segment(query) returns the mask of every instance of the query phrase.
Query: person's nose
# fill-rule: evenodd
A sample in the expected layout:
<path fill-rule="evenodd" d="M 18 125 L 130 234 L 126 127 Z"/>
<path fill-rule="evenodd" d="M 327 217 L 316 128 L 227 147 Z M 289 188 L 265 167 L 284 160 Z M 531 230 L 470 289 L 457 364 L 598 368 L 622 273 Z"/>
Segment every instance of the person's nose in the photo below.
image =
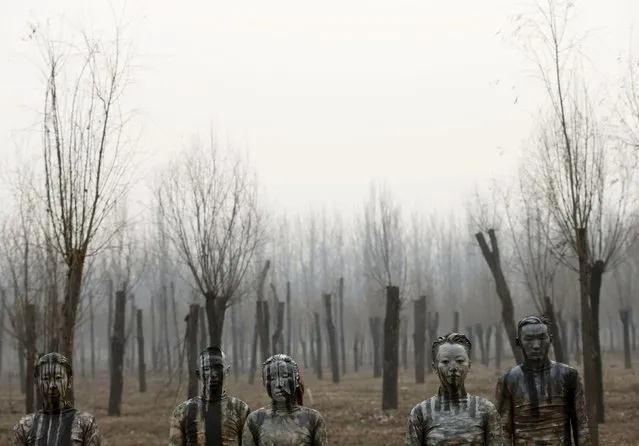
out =
<path fill-rule="evenodd" d="M 458 367 L 457 363 L 456 362 L 452 362 L 450 365 L 450 370 L 453 371 L 457 371 Z"/>
<path fill-rule="evenodd" d="M 534 342 L 532 345 L 532 347 L 533 351 L 538 352 L 541 350 L 541 343 L 539 342 Z"/>

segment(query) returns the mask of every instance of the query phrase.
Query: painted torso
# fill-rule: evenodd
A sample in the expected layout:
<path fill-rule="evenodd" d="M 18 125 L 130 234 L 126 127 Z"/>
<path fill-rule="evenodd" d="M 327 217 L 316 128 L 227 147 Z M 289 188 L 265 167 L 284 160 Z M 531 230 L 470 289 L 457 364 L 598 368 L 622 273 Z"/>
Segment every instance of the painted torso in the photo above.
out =
<path fill-rule="evenodd" d="M 493 404 L 485 398 L 468 394 L 464 397 L 453 401 L 438 395 L 424 401 L 413 408 L 410 414 L 408 431 L 405 438 L 404 446 L 427 446 L 488 445 L 501 445 L 502 437 L 498 414 Z"/>
<path fill-rule="evenodd" d="M 247 420 L 243 436 L 243 446 L 327 446 L 328 444 L 325 424 L 320 413 L 313 409 L 301 406 L 296 406 L 289 409 L 275 410 L 271 407 L 261 408 L 251 413 Z"/>
<path fill-rule="evenodd" d="M 203 399 L 199 396 L 188 400 L 176 407 L 171 418 L 169 437 L 169 446 L 206 446 L 206 434 Z M 222 446 L 233 446 L 240 445 L 243 425 L 250 410 L 248 404 L 241 400 L 224 394 L 221 401 L 222 429 Z"/>
<path fill-rule="evenodd" d="M 101 446 L 101 436 L 93 415 L 70 408 L 54 413 L 47 413 L 40 411 L 24 416 L 13 428 L 13 446 Z"/>
<path fill-rule="evenodd" d="M 549 361 L 548 366 L 535 370 L 520 366 L 516 366 L 503 376 L 497 385 L 496 398 L 497 407 L 501 415 L 503 425 L 508 444 L 519 445 L 567 445 L 576 444 L 581 446 L 590 444 L 582 384 L 577 370 L 565 364 Z"/>

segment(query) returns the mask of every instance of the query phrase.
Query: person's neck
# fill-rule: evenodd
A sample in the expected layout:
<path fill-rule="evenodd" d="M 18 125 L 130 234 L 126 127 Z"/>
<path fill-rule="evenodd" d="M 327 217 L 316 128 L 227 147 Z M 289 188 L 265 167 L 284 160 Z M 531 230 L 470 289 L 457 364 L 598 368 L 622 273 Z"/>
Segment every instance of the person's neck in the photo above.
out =
<path fill-rule="evenodd" d="M 44 400 L 42 410 L 46 413 L 52 414 L 56 414 L 68 409 L 72 407 L 70 403 L 66 401 L 57 401 L 55 402 Z"/>
<path fill-rule="evenodd" d="M 203 388 L 201 395 L 202 400 L 211 402 L 220 401 L 226 396 L 226 392 L 223 388 L 219 388 L 213 389 Z"/>
<path fill-rule="evenodd" d="M 283 401 L 278 401 L 272 400 L 271 405 L 272 409 L 277 412 L 291 412 L 295 410 L 299 407 L 294 397 Z"/>
<path fill-rule="evenodd" d="M 459 400 L 466 397 L 467 395 L 464 384 L 457 386 L 452 386 L 442 383 L 440 383 L 438 394 L 441 399 L 448 400 Z"/>
<path fill-rule="evenodd" d="M 527 369 L 535 371 L 540 371 L 546 369 L 550 367 L 551 363 L 550 359 L 548 357 L 538 358 L 533 358 L 525 357 L 522 366 Z"/>

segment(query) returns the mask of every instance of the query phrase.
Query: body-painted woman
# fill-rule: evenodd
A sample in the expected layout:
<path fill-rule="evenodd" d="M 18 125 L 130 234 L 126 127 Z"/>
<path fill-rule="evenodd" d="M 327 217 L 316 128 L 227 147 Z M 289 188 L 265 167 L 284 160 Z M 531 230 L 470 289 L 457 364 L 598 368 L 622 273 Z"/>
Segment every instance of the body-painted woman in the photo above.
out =
<path fill-rule="evenodd" d="M 432 346 L 433 367 L 440 381 L 438 394 L 424 401 L 413 408 L 409 416 L 408 429 L 405 438 L 405 446 L 475 445 L 480 446 L 502 446 L 503 438 L 498 414 L 494 405 L 488 399 L 466 393 L 465 381 L 471 366 L 470 355 L 472 346 L 470 340 L 464 334 L 450 333 L 437 339 Z"/>
<path fill-rule="evenodd" d="M 198 360 L 198 366 L 195 372 L 201 384 L 201 391 L 199 395 L 184 402 L 176 407 L 170 419 L 169 446 L 203 446 L 214 445 L 231 446 L 242 445 L 242 429 L 245 421 L 250 411 L 248 404 L 241 400 L 228 395 L 224 390 L 224 378 L 228 375 L 230 368 L 226 363 L 226 356 L 218 347 L 210 347 L 200 353 Z"/>
<path fill-rule="evenodd" d="M 298 365 L 287 355 L 279 354 L 271 357 L 264 362 L 262 366 L 263 383 L 271 400 L 270 406 L 261 408 L 251 413 L 247 419 L 244 429 L 243 438 L 243 446 L 328 446 L 326 428 L 323 418 L 318 411 L 303 406 L 304 387 L 301 378 Z"/>
<path fill-rule="evenodd" d="M 73 407 L 68 398 L 72 388 L 73 378 L 72 368 L 67 358 L 57 353 L 48 353 L 39 358 L 35 365 L 34 374 L 34 379 L 43 400 L 43 409 L 25 416 L 13 427 L 13 446 L 67 446 L 71 445 L 84 446 L 101 446 L 101 436 L 94 417 L 90 413 L 78 411 Z"/>
<path fill-rule="evenodd" d="M 583 386 L 578 371 L 570 366 L 550 360 L 549 356 L 552 337 L 548 321 L 545 317 L 527 316 L 518 322 L 518 335 L 516 342 L 523 352 L 524 362 L 513 368 L 500 378 L 496 390 L 496 404 L 500 413 L 507 445 L 570 445 L 589 446 L 591 442 L 586 412 Z"/>

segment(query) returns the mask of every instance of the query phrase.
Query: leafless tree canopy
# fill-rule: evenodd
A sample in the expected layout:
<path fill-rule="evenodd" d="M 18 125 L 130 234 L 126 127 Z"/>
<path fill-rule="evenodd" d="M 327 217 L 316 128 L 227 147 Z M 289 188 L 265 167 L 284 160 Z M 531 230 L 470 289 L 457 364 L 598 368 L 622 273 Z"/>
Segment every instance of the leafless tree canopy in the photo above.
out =
<path fill-rule="evenodd" d="M 256 180 L 247 163 L 237 151 L 221 149 L 212 135 L 208 144 L 196 140 L 190 149 L 183 153 L 179 157 L 161 177 L 156 192 L 157 201 L 167 235 L 176 251 L 191 273 L 196 286 L 203 294 L 218 297 L 227 301 L 235 297 L 248 270 L 256 250 L 264 240 L 265 225 L 258 201 L 258 192 Z"/>

